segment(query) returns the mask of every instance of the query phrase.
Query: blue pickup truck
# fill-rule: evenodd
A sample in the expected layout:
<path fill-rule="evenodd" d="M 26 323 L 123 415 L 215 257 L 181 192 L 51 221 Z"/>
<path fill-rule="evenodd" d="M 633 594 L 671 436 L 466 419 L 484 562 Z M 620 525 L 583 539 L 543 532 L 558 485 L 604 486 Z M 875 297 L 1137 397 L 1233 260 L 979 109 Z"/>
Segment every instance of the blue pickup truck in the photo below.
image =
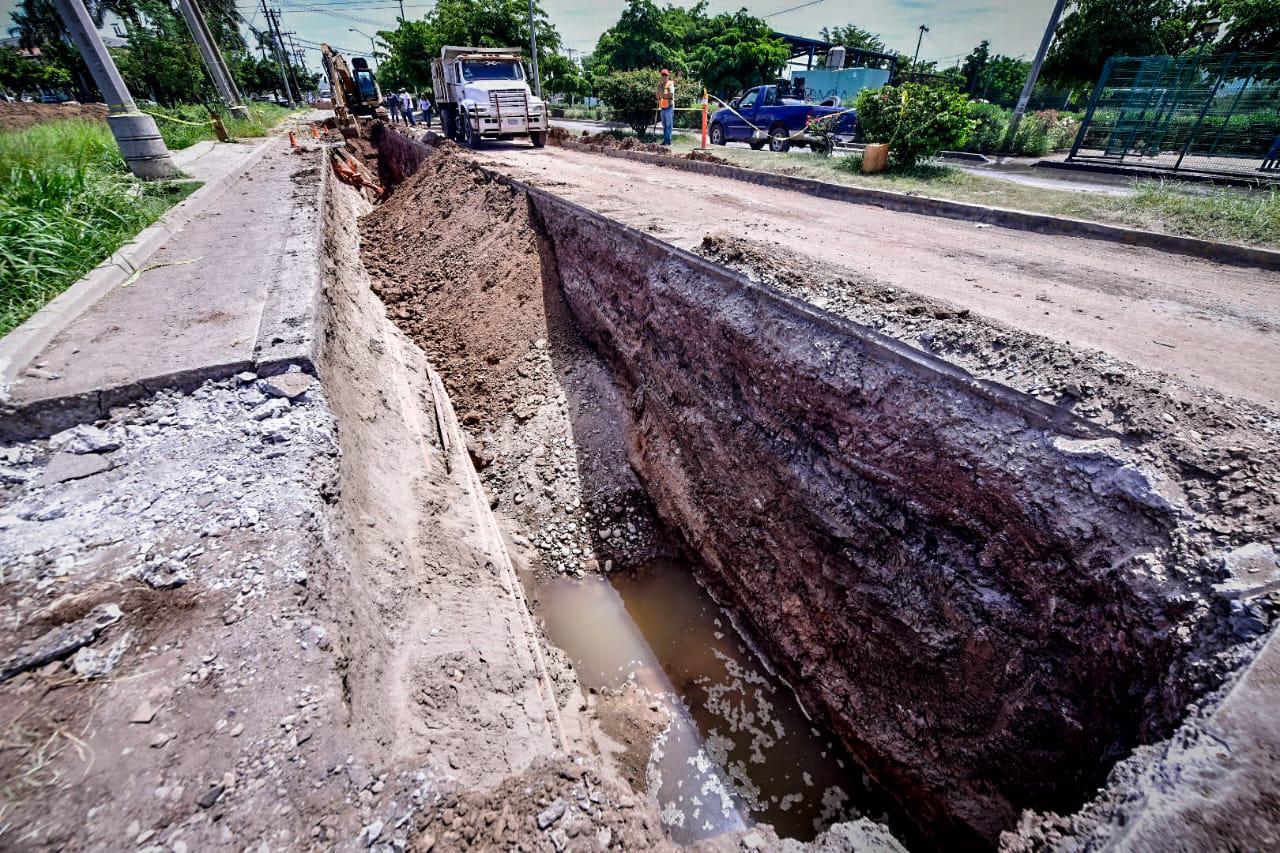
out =
<path fill-rule="evenodd" d="M 719 109 L 710 117 L 709 138 L 712 144 L 723 145 L 731 141 L 747 142 L 753 149 L 760 149 L 767 144 L 772 151 L 784 152 L 794 145 L 810 145 L 814 140 L 806 133 L 809 120 L 834 113 L 844 112 L 836 122 L 835 133 L 838 137 L 853 139 L 857 134 L 856 113 L 839 106 L 814 104 L 780 93 L 777 85 L 764 85 L 750 89 L 739 98 L 730 102 L 730 108 Z"/>

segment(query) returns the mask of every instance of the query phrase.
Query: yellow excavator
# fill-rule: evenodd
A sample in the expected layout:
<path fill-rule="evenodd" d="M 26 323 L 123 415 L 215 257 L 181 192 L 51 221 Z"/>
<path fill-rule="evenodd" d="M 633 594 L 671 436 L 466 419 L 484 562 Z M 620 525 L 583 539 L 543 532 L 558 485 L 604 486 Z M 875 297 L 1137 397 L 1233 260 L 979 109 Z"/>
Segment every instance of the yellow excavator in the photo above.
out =
<path fill-rule="evenodd" d="M 386 118 L 386 111 L 382 104 L 382 95 L 374 74 L 364 57 L 354 57 L 349 65 L 344 56 L 331 48 L 328 44 L 322 44 L 321 49 L 323 65 L 331 87 L 335 114 L 340 124 L 346 124 L 355 116 Z"/>

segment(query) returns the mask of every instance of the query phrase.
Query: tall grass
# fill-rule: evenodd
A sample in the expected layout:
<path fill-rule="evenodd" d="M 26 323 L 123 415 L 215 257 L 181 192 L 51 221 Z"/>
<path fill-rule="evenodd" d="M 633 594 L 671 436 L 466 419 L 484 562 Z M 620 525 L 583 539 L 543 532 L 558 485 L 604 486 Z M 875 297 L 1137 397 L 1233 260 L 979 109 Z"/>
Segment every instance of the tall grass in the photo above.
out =
<path fill-rule="evenodd" d="M 0 335 L 7 333 L 156 219 L 193 188 L 191 184 L 137 183 L 127 172 L 107 124 L 77 119 L 44 124 L 0 134 Z"/>
<path fill-rule="evenodd" d="M 146 111 L 155 116 L 157 125 L 166 144 L 170 149 L 179 150 L 201 141 L 216 139 L 207 108 L 199 105 L 183 105 L 176 107 L 145 107 Z M 287 108 L 272 104 L 253 103 L 246 105 L 250 116 L 246 119 L 234 118 L 223 108 L 216 108 L 230 137 L 234 139 L 240 139 L 266 136 L 268 131 L 290 112 Z"/>

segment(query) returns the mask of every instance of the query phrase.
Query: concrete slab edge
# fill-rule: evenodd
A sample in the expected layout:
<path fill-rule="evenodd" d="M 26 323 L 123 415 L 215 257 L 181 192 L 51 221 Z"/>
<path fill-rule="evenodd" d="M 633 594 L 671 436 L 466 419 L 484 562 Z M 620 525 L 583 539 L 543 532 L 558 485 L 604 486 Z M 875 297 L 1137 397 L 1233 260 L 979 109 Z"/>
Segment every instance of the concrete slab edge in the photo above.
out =
<path fill-rule="evenodd" d="M 7 401 L 14 380 L 57 335 L 114 288 L 122 284 L 145 264 L 154 253 L 195 217 L 221 198 L 228 188 L 265 155 L 271 146 L 280 142 L 280 137 L 270 137 L 262 142 L 222 175 L 206 183 L 88 273 L 52 300 L 24 323 L 0 340 L 0 403 Z"/>
<path fill-rule="evenodd" d="M 734 166 L 683 159 L 664 155 L 597 147 L 566 140 L 558 143 L 569 150 L 591 153 L 797 192 L 843 202 L 878 206 L 889 210 L 934 216 L 1045 234 L 1093 239 L 1196 257 L 1226 264 L 1280 271 L 1280 251 L 1155 232 L 1082 220 L 924 197 L 889 191 L 857 187 L 776 174 Z"/>

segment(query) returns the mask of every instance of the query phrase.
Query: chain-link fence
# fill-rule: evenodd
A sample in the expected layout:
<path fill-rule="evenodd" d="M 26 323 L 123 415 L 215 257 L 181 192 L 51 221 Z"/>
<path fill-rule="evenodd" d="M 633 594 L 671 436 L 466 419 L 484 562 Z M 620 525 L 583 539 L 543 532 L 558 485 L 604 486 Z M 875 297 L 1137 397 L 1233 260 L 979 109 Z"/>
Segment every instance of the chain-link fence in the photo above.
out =
<path fill-rule="evenodd" d="M 1240 175 L 1280 179 L 1280 57 L 1273 55 L 1203 55 L 1111 58 L 1104 66 L 1068 160 L 1129 165 L 1161 170 Z"/>

